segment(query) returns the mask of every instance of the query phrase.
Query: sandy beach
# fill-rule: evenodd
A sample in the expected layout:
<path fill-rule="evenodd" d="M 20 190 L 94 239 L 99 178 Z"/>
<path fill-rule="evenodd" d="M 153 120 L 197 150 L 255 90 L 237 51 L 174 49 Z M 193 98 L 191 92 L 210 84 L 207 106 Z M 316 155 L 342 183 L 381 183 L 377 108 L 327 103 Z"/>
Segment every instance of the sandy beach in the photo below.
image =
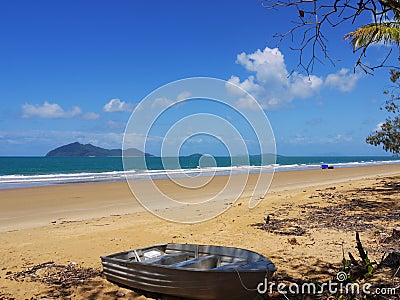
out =
<path fill-rule="evenodd" d="M 66 299 L 148 299 L 144 296 L 110 283 L 100 276 L 93 277 L 82 284 L 61 288 L 33 281 L 28 278 L 18 280 L 17 273 L 37 265 L 51 261 L 64 265 L 72 264 L 101 271 L 100 256 L 159 243 L 173 242 L 224 245 L 244 248 L 262 253 L 273 261 L 278 270 L 278 274 L 299 278 L 325 276 L 334 276 L 345 252 L 354 251 L 354 233 L 358 231 L 366 249 L 373 259 L 379 260 L 384 250 L 394 246 L 381 240 L 382 234 L 390 235 L 393 228 L 400 226 L 399 199 L 400 164 L 367 167 L 347 168 L 328 170 L 314 170 L 279 172 L 275 174 L 270 189 L 257 207 L 250 209 L 247 204 L 258 176 L 251 175 L 240 198 L 234 203 L 228 199 L 223 199 L 222 204 L 230 207 L 226 212 L 208 221 L 195 224 L 183 224 L 165 221 L 146 211 L 134 198 L 126 182 L 116 182 L 63 185 L 16 189 L 0 190 L 0 299 L 39 299 L 43 298 Z M 210 181 L 207 189 L 200 189 L 182 194 L 182 189 L 165 179 L 158 180 L 157 185 L 170 193 L 191 201 L 196 201 L 225 183 L 226 178 L 219 176 Z M 266 231 L 262 225 L 267 214 L 278 225 Z M 163 206 L 161 202 L 158 206 L 159 211 L 170 209 L 172 216 L 182 213 L 177 209 Z M 241 175 L 234 175 L 232 183 L 241 183 L 245 178 Z M 137 187 L 147 191 L 149 182 L 140 181 Z"/>

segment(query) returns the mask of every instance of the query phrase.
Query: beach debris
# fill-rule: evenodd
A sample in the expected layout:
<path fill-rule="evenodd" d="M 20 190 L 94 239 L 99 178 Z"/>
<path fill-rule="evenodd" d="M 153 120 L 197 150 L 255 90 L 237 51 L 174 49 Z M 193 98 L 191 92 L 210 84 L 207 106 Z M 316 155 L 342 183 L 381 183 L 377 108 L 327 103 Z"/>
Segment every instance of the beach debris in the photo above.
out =
<path fill-rule="evenodd" d="M 379 236 L 379 241 L 380 243 L 384 243 L 388 237 L 388 234 L 386 233 L 380 233 Z"/>
<path fill-rule="evenodd" d="M 122 292 L 118 292 L 115 294 L 117 298 L 120 298 L 125 297 L 125 294 Z"/>
<path fill-rule="evenodd" d="M 380 266 L 384 266 L 394 268 L 399 268 L 400 266 L 400 252 L 391 252 L 385 257 L 383 259 L 380 265 Z M 395 274 L 399 276 L 400 276 L 400 274 Z"/>
<path fill-rule="evenodd" d="M 0 293 L 0 299 L 3 300 L 15 300 L 17 299 L 10 294 L 1 292 Z"/>
<path fill-rule="evenodd" d="M 398 179 L 394 178 L 391 180 L 381 181 L 376 183 L 371 187 L 365 187 L 344 191 L 340 191 L 334 186 L 318 190 L 310 195 L 309 198 L 317 198 L 330 205 L 312 205 L 311 203 L 298 206 L 304 210 L 301 212 L 307 212 L 307 217 L 298 221 L 305 226 L 313 228 L 331 228 L 346 231 L 354 231 L 361 232 L 367 230 L 380 229 L 379 223 L 383 222 L 400 221 L 400 208 L 397 200 L 399 192 L 395 183 Z M 400 236 L 400 229 L 396 232 L 392 233 L 392 236 Z M 378 240 L 388 242 L 383 236 Z"/>
<path fill-rule="evenodd" d="M 381 247 L 380 251 L 390 252 L 391 251 L 400 251 L 400 226 L 396 226 L 391 233 L 382 231 L 385 225 L 382 225 L 400 221 L 400 206 L 398 201 L 399 193 L 398 177 L 393 177 L 383 181 L 379 181 L 368 187 L 352 188 L 343 191 L 336 186 L 331 186 L 321 189 L 316 190 L 308 197 L 319 200 L 299 205 L 288 203 L 284 205 L 284 209 L 274 213 L 266 215 L 262 222 L 249 224 L 258 229 L 280 235 L 290 235 L 299 236 L 304 234 L 310 229 L 333 229 L 347 232 L 351 231 L 354 232 L 375 231 L 377 235 L 376 239 L 379 243 Z M 293 213 L 297 213 L 296 218 L 284 218 L 280 220 L 275 219 L 274 215 L 279 215 L 280 217 L 293 215 Z"/>
<path fill-rule="evenodd" d="M 266 225 L 268 225 L 270 222 L 270 215 L 267 215 L 266 219 L 265 217 L 264 220 Z"/>
<path fill-rule="evenodd" d="M 284 209 L 273 207 L 267 223 L 267 214 L 262 215 L 259 223 L 250 224 L 258 229 L 276 234 L 286 234 L 292 231 L 297 226 L 307 232 L 326 228 L 344 232 L 356 232 L 356 251 L 343 251 L 343 259 L 341 267 L 334 262 L 332 272 L 328 272 L 329 280 L 339 283 L 370 283 L 379 288 L 395 288 L 397 292 L 394 298 L 389 297 L 385 299 L 399 299 L 398 292 L 400 273 L 400 201 L 400 176 L 388 177 L 383 181 L 378 180 L 368 186 L 364 185 L 346 184 L 345 186 L 331 186 L 318 189 L 305 195 L 305 198 L 309 196 L 307 203 L 284 205 Z M 276 284 L 283 283 L 309 282 L 309 275 L 316 280 L 323 280 L 318 284 L 327 283 L 326 277 L 322 277 L 321 267 L 318 263 L 319 271 L 305 273 L 298 278 L 291 278 L 287 276 L 274 276 L 271 280 L 276 280 Z M 364 299 L 353 295 L 346 295 L 339 292 L 334 295 L 330 294 L 322 295 L 320 299 L 345 299 Z M 299 241 L 295 234 L 287 237 L 287 246 Z M 365 249 L 361 242 L 360 237 L 363 231 L 368 238 L 364 238 Z M 379 264 L 374 260 L 377 255 L 381 255 L 384 254 Z M 309 244 L 304 240 L 300 245 L 309 246 L 315 244 L 315 240 Z M 367 297 L 365 299 L 381 299 L 376 295 L 372 295 L 371 298 Z M 289 299 L 306 299 L 304 295 Z M 338 278 L 338 272 L 347 276 Z"/>
<path fill-rule="evenodd" d="M 400 227 L 395 227 L 397 228 L 393 228 L 392 234 L 392 238 L 396 240 L 400 240 Z"/>
<path fill-rule="evenodd" d="M 327 286 L 331 284 L 338 287 L 340 285 L 348 287 L 366 284 L 381 288 L 389 288 L 393 291 L 397 290 L 399 285 L 393 279 L 396 275 L 396 271 L 392 277 L 385 277 L 385 273 L 379 273 L 375 272 L 379 267 L 376 263 L 370 260 L 367 252 L 364 248 L 361 242 L 359 233 L 356 233 L 356 248 L 358 253 L 357 257 L 349 252 L 349 258 L 346 260 L 344 250 L 342 243 L 343 259 L 341 268 L 334 264 L 329 264 L 323 267 L 319 265 L 320 270 L 318 275 L 328 275 L 323 277 L 318 276 L 314 273 L 306 273 L 299 277 L 292 277 L 284 272 L 275 274 L 270 281 L 276 286 L 280 285 L 283 286 L 295 285 L 300 286 L 308 286 L 312 283 L 319 287 Z M 288 299 L 292 300 L 319 299 L 339 299 L 343 300 L 370 299 L 399 299 L 398 294 L 392 294 L 388 297 L 379 297 L 380 295 L 372 293 L 364 295 L 362 291 L 358 294 L 344 288 L 326 289 L 322 289 L 316 293 L 310 293 L 308 289 L 299 290 L 289 298 L 285 298 L 279 293 L 274 291 L 268 295 L 268 299 L 277 299 L 281 300 Z M 400 272 L 399 267 L 397 267 L 398 274 Z M 399 256 L 395 259 L 398 263 Z M 311 278 L 308 276 L 312 274 Z"/>
<path fill-rule="evenodd" d="M 286 218 L 281 220 L 276 220 L 278 219 L 271 220 L 268 215 L 267 218 L 264 218 L 265 223 L 254 223 L 249 226 L 257 227 L 259 229 L 276 234 L 281 235 L 291 235 L 300 236 L 305 234 L 306 230 L 298 225 L 297 225 L 299 220 L 297 219 Z"/>
<path fill-rule="evenodd" d="M 399 229 L 398 227 L 394 228 L 390 237 L 388 234 L 384 233 L 385 237 L 384 241 L 381 243 L 389 244 L 389 247 L 387 247 L 379 265 L 380 266 L 384 266 L 394 268 L 400 268 L 400 260 L 399 233 Z M 389 253 L 388 249 L 392 250 Z M 380 233 L 381 237 L 383 233 Z"/>
<path fill-rule="evenodd" d="M 8 274 L 7 279 L 19 282 L 24 281 L 38 282 L 57 288 L 61 295 L 66 296 L 69 294 L 68 290 L 70 287 L 82 285 L 88 280 L 101 275 L 101 271 L 91 268 L 84 268 L 75 263 L 71 263 L 67 265 L 57 264 L 51 261 L 39 264 L 20 272 Z"/>

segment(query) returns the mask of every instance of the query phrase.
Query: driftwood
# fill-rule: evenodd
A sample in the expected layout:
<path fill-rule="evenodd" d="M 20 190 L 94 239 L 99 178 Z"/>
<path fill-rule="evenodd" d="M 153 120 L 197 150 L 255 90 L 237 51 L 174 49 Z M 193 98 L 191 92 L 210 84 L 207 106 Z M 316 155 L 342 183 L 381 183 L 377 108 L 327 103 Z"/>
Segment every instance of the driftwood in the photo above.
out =
<path fill-rule="evenodd" d="M 379 265 L 379 267 L 389 267 L 393 269 L 399 268 L 400 266 L 400 251 L 393 251 L 388 253 L 389 254 L 385 253 L 384 254 Z M 398 227 L 392 229 L 392 235 L 385 238 L 382 242 L 387 243 L 398 243 L 400 239 L 400 228 Z"/>
<path fill-rule="evenodd" d="M 396 268 L 400 267 L 400 252 L 390 252 L 383 260 L 381 264 L 383 266 L 394 268 Z"/>
<path fill-rule="evenodd" d="M 392 235 L 392 239 L 396 240 L 400 240 L 400 227 L 395 227 L 397 228 L 393 228 Z"/>

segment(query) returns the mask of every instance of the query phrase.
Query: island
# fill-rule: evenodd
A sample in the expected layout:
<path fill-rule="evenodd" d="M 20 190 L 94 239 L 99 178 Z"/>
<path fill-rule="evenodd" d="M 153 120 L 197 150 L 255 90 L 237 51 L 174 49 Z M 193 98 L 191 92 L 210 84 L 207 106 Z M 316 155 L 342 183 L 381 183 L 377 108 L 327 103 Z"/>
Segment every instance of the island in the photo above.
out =
<path fill-rule="evenodd" d="M 82 144 L 78 142 L 74 142 L 66 145 L 61 146 L 50 151 L 46 155 L 46 157 L 65 156 L 85 157 L 89 156 L 93 156 L 98 157 L 98 156 L 105 157 L 111 156 L 120 157 L 122 156 L 122 149 L 107 149 L 95 146 L 91 144 Z M 124 150 L 124 156 L 138 157 L 142 157 L 144 156 L 149 157 L 153 155 L 141 151 L 135 148 L 131 148 Z"/>

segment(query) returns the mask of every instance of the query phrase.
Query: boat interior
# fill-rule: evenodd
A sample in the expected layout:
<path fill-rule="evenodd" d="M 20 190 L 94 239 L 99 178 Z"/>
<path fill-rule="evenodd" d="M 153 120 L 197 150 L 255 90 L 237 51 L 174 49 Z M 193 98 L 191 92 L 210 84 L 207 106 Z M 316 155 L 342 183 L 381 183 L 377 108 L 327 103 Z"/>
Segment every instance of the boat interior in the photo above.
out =
<path fill-rule="evenodd" d="M 213 246 L 206 246 L 179 244 L 166 244 L 140 249 L 120 253 L 114 258 L 147 264 L 168 266 L 175 268 L 183 268 L 201 270 L 246 270 L 257 269 L 266 265 L 259 254 L 241 249 Z"/>

